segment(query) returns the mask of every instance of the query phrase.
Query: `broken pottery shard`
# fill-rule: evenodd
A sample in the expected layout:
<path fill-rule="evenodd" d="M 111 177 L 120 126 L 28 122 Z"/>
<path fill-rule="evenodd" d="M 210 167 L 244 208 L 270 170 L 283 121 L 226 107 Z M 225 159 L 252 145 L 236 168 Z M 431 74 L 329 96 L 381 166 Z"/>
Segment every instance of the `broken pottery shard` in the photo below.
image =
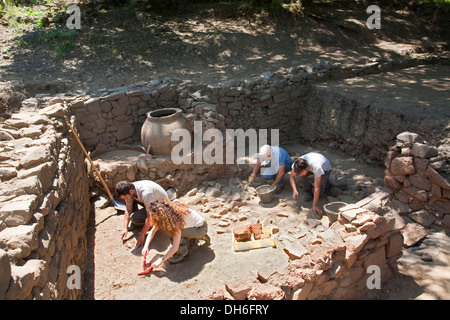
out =
<path fill-rule="evenodd" d="M 304 255 L 309 253 L 309 252 L 301 243 L 297 242 L 291 242 L 293 243 L 288 243 L 284 249 L 283 249 L 288 256 L 293 260 L 295 259 L 299 259 Z"/>

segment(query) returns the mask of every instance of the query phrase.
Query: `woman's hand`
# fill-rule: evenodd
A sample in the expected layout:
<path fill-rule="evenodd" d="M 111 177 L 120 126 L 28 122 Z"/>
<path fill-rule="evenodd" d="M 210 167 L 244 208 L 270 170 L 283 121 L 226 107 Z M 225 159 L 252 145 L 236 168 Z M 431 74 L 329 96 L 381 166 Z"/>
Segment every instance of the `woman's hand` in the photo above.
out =
<path fill-rule="evenodd" d="M 158 268 L 163 262 L 163 258 L 158 258 L 152 265 L 155 267 L 153 268 Z"/>

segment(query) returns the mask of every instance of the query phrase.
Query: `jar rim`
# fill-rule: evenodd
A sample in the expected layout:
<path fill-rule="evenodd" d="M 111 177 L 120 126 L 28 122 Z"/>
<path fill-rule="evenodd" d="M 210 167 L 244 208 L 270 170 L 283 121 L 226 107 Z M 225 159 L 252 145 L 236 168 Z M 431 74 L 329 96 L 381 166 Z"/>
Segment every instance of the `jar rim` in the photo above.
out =
<path fill-rule="evenodd" d="M 151 111 L 147 113 L 147 119 L 148 119 L 155 122 L 160 122 L 167 121 L 178 118 L 181 114 L 182 110 L 179 108 L 161 108 L 163 109 L 159 109 Z"/>

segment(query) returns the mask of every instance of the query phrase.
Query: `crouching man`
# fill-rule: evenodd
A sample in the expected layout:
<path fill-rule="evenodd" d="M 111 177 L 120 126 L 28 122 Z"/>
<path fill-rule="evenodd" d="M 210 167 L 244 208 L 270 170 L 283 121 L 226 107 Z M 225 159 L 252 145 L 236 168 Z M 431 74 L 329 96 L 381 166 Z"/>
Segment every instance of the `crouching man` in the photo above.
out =
<path fill-rule="evenodd" d="M 298 200 L 298 194 L 295 177 L 299 175 L 299 180 L 304 189 L 305 195 L 304 201 L 307 202 L 313 201 L 312 210 L 322 216 L 322 211 L 318 206 L 318 202 L 319 196 L 324 194 L 329 188 L 329 178 L 332 168 L 328 159 L 320 153 L 312 152 L 304 155 L 295 160 L 292 166 L 292 172 L 290 178 L 290 182 L 293 192 L 293 199 Z M 314 186 L 312 186 L 307 177 L 310 173 L 314 175 Z"/>

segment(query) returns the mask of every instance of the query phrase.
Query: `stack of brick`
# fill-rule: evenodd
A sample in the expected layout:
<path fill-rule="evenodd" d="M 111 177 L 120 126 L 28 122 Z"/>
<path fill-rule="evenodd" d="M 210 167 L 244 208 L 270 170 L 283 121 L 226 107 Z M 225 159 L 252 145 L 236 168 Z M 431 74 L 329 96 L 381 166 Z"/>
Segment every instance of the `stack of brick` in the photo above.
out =
<path fill-rule="evenodd" d="M 377 289 L 397 271 L 397 261 L 402 255 L 403 237 L 401 231 L 405 225 L 402 218 L 387 208 L 383 208 L 383 199 L 388 199 L 389 193 L 380 191 L 358 202 L 341 209 L 339 219 L 327 230 L 314 234 L 314 237 L 300 237 L 293 236 L 297 250 L 290 251 L 286 250 L 288 261 L 281 261 L 274 265 L 269 263 L 257 271 L 257 276 L 252 279 L 234 279 L 226 282 L 224 287 L 216 289 L 202 297 L 206 299 L 233 299 L 237 300 L 246 299 L 257 300 L 276 299 L 303 300 L 332 299 L 354 299 L 360 297 L 372 289 Z M 369 210 L 369 208 L 385 213 L 380 215 Z M 302 250 L 297 249 L 301 246 Z"/>
<path fill-rule="evenodd" d="M 403 132 L 397 136 L 397 144 L 389 149 L 385 163 L 386 167 L 384 183 L 393 193 L 392 203 L 400 214 L 407 215 L 413 220 L 427 228 L 434 224 L 446 228 L 450 228 L 450 184 L 448 178 L 450 171 L 447 155 L 441 153 L 437 147 L 427 144 L 418 134 L 407 132 Z"/>

